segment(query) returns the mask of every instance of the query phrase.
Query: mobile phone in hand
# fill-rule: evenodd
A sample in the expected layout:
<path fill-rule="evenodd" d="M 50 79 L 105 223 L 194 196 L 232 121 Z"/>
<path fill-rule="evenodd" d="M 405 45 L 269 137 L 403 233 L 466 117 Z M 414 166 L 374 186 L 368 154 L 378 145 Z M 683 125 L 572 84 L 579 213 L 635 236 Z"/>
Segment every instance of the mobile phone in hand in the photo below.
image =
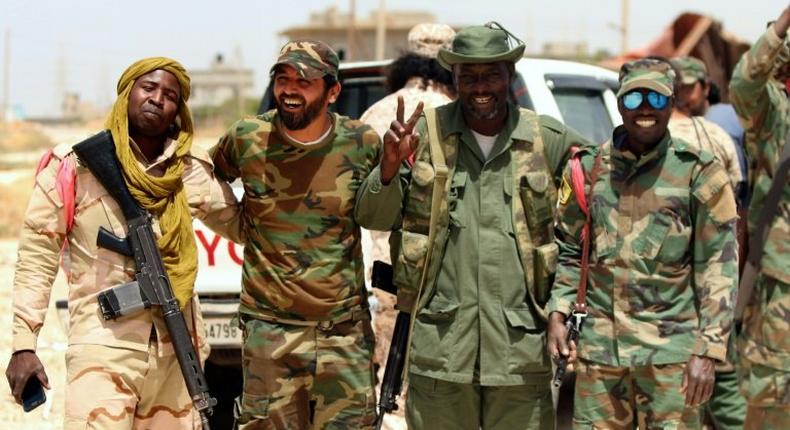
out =
<path fill-rule="evenodd" d="M 29 412 L 42 404 L 46 401 L 46 395 L 41 383 L 36 375 L 31 375 L 28 379 L 22 394 L 22 403 L 24 412 Z"/>

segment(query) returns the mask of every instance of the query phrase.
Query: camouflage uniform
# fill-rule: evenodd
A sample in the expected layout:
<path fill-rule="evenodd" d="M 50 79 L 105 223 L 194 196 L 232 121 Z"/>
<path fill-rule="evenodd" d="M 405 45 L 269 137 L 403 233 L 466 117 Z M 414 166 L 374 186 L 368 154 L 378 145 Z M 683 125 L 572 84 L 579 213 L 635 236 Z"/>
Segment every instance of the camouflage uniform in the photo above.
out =
<path fill-rule="evenodd" d="M 743 367 L 742 389 L 748 400 L 747 428 L 786 428 L 790 418 L 790 338 L 787 334 L 790 329 L 790 321 L 787 316 L 790 309 L 790 185 L 785 184 L 777 215 L 770 227 L 758 277 L 752 296 L 744 299 L 749 301 L 743 317 L 743 327 L 738 341 Z M 765 33 L 737 63 L 730 85 L 731 99 L 745 129 L 747 137 L 747 150 L 750 160 L 750 184 L 752 192 L 749 214 L 749 230 L 754 231 L 790 126 L 790 106 L 783 84 L 772 77 L 775 69 L 790 59 L 790 50 L 787 39 L 781 41 L 772 24 Z"/>
<path fill-rule="evenodd" d="M 364 428 L 375 420 L 372 357 L 374 343 L 367 306 L 358 226 L 352 217 L 357 190 L 380 157 L 380 140 L 373 130 L 360 122 L 335 114 L 331 114 L 332 128 L 320 141 L 307 145 L 291 139 L 284 133 L 277 112 L 272 111 L 256 117 L 246 118 L 234 123 L 211 151 L 217 175 L 229 181 L 241 178 L 245 190 L 243 215 L 246 239 L 242 271 L 241 318 L 244 336 L 243 354 L 244 384 L 239 421 L 243 428 Z M 297 41 L 285 45 L 274 69 L 281 64 L 291 65 L 305 78 L 314 79 L 327 74 L 337 75 L 337 55 L 321 42 Z"/>
<path fill-rule="evenodd" d="M 591 172 L 596 157 L 600 151 L 600 166 L 590 202 L 593 223 L 587 296 L 588 314 L 579 342 L 579 371 L 576 384 L 574 423 L 577 428 L 628 428 L 633 427 L 632 416 L 636 416 L 640 429 L 674 425 L 694 428 L 700 426 L 698 408 L 685 408 L 683 395 L 679 392 L 685 365 L 692 354 L 723 361 L 732 322 L 732 311 L 737 275 L 737 246 L 734 233 L 736 217 L 735 202 L 727 175 L 711 154 L 671 137 L 668 131 L 656 146 L 638 157 L 624 147 L 625 129 L 621 126 L 614 130 L 612 139 L 597 148 L 585 148 L 581 158 L 585 172 Z M 585 218 L 569 186 L 564 185 L 559 199 L 556 235 L 559 248 L 559 264 L 548 310 L 568 313 L 575 298 L 580 275 L 581 233 Z M 622 84 L 619 96 L 628 91 L 627 85 L 650 83 L 653 89 L 662 86 L 671 94 L 672 72 L 654 63 L 634 63 L 630 71 L 621 75 Z M 571 184 L 570 170 L 565 169 L 564 184 Z"/>
<path fill-rule="evenodd" d="M 676 111 L 671 117 L 668 128 L 673 139 L 680 140 L 713 154 L 717 161 L 721 162 L 730 179 L 731 184 L 736 197 L 736 206 L 740 207 L 741 202 L 738 197 L 742 195 L 745 179 L 743 172 L 738 147 L 730 135 L 719 125 L 701 116 L 688 116 Z M 706 406 L 706 411 L 713 421 L 717 430 L 742 429 L 746 410 L 746 402 L 739 390 L 736 370 L 737 358 L 735 347 L 736 336 L 730 336 L 727 351 L 727 361 L 717 364 L 714 392 Z M 709 82 L 707 68 L 702 61 L 693 57 L 672 58 L 672 63 L 680 75 L 681 82 L 687 86 L 703 81 Z"/>
<path fill-rule="evenodd" d="M 700 116 L 686 116 L 675 111 L 670 121 L 668 127 L 673 138 L 683 140 L 714 155 L 717 160 L 722 163 L 730 179 L 733 190 L 737 191 L 745 179 L 742 173 L 737 150 L 735 143 L 726 131 L 716 124 Z M 686 85 L 708 80 L 707 71 L 704 63 L 698 59 L 691 57 L 672 58 L 672 63 L 680 75 L 681 82 Z"/>
<path fill-rule="evenodd" d="M 198 415 L 194 410 L 175 357 L 165 324 L 158 310 L 141 312 L 112 321 L 106 321 L 101 317 L 96 297 L 103 290 L 132 280 L 135 272 L 134 260 L 95 245 L 99 227 L 104 226 L 120 237 L 126 236 L 126 223 L 119 206 L 90 172 L 78 162 L 69 145 L 59 145 L 53 150 L 54 156 L 37 175 L 21 234 L 14 286 L 13 351 L 35 350 L 37 336 L 43 324 L 60 257 L 69 283 L 69 317 L 65 427 L 114 429 L 131 428 L 200 428 Z M 210 158 L 206 152 L 193 148 L 191 156 L 187 157 L 183 180 L 191 213 L 212 229 L 235 241 L 240 241 L 239 206 L 229 186 L 213 177 Z M 72 229 L 67 229 L 66 210 L 56 182 L 59 168 L 64 157 L 76 165 L 74 221 Z M 203 325 L 196 296 L 183 312 L 202 361 L 207 357 L 209 348 L 204 336 Z M 131 141 L 138 160 L 148 174 L 159 176 L 164 173 L 167 160 L 173 156 L 177 145 L 169 139 L 161 156 L 149 164 Z M 158 232 L 156 220 L 153 228 Z"/>
<path fill-rule="evenodd" d="M 682 140 L 700 149 L 710 153 L 722 164 L 730 180 L 733 190 L 738 190 L 744 179 L 739 162 L 736 147 L 728 133 L 716 124 L 700 116 L 681 118 L 673 117 L 669 123 L 668 128 L 674 139 Z"/>

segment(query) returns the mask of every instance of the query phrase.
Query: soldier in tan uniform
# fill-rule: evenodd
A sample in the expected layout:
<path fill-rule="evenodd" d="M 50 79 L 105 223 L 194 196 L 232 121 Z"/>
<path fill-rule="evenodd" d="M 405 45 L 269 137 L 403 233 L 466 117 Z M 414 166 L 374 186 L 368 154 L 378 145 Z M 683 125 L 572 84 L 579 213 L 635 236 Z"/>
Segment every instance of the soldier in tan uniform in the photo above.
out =
<path fill-rule="evenodd" d="M 69 145 L 59 145 L 42 159 L 22 227 L 13 290 L 13 354 L 6 373 L 15 400 L 20 403 L 22 390 L 32 376 L 49 388 L 46 372 L 36 353 L 36 343 L 48 306 L 52 285 L 61 262 L 69 284 L 69 346 L 66 353 L 67 373 L 65 429 L 191 429 L 200 427 L 199 415 L 194 411 L 160 311 L 146 310 L 114 320 L 103 320 L 96 296 L 99 292 L 131 280 L 135 270 L 135 260 L 96 246 L 98 228 L 105 227 L 119 237 L 125 236 L 126 223 L 120 208 L 96 178 L 80 164 Z M 190 89 L 189 78 L 181 64 L 166 58 L 151 58 L 138 61 L 125 70 L 118 83 L 118 97 L 106 125 L 111 130 L 126 182 L 138 202 L 154 215 L 154 229 L 162 257 L 202 361 L 208 353 L 197 303 L 192 291 L 197 263 L 197 252 L 190 222 L 193 216 L 232 240 L 239 241 L 239 206 L 228 184 L 216 179 L 207 153 L 190 148 L 193 131 L 190 112 L 186 105 Z"/>

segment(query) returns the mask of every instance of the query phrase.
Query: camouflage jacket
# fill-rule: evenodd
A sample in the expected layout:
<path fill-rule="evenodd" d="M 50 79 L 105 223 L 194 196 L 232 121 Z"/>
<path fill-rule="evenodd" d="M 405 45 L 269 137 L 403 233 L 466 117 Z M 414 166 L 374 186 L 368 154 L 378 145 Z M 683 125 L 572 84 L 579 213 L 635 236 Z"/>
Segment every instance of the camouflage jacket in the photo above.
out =
<path fill-rule="evenodd" d="M 777 35 L 772 24 L 765 33 L 738 62 L 734 71 L 730 85 L 730 97 L 734 107 L 746 131 L 746 144 L 750 165 L 750 177 L 751 197 L 749 215 L 749 231 L 753 231 L 759 218 L 764 199 L 769 190 L 774 172 L 790 126 L 790 114 L 788 98 L 782 85 L 772 77 L 774 68 L 778 55 L 785 44 Z M 778 215 L 770 228 L 761 267 L 762 273 L 777 279 L 786 284 L 790 284 L 790 183 L 785 185 Z"/>
<path fill-rule="evenodd" d="M 64 204 L 57 190 L 56 177 L 60 161 L 65 157 L 77 158 L 71 151 L 71 145 L 60 145 L 54 149 L 54 157 L 36 177 L 34 188 L 26 212 L 20 238 L 13 291 L 13 350 L 35 350 L 37 335 L 42 327 L 49 302 L 51 290 L 61 260 L 68 281 L 69 321 L 69 344 L 99 344 L 148 351 L 153 323 L 157 331 L 161 351 L 172 351 L 164 322 L 157 310 L 143 312 L 109 321 L 102 319 L 96 297 L 102 290 L 133 280 L 136 265 L 133 259 L 96 246 L 99 227 L 104 226 L 120 237 L 126 236 L 126 223 L 119 206 L 87 168 L 76 163 L 74 223 L 71 229 L 67 229 Z M 200 219 L 209 227 L 231 240 L 240 241 L 240 207 L 229 185 L 214 178 L 210 159 L 205 151 L 194 147 L 185 167 L 183 179 L 191 214 Z M 145 158 L 132 142 L 138 160 L 148 174 L 163 175 L 165 163 L 175 152 L 176 145 L 168 140 L 163 154 L 151 163 L 144 162 Z M 155 220 L 154 231 L 158 233 L 158 225 Z"/>
<path fill-rule="evenodd" d="M 754 231 L 774 174 L 790 125 L 790 104 L 784 88 L 772 75 L 781 50 L 788 50 L 787 41 L 779 39 L 772 24 L 765 33 L 737 63 L 730 85 L 730 97 L 746 132 L 746 144 L 751 166 L 750 184 L 752 191 L 749 214 L 749 230 Z M 790 306 L 790 204 L 790 182 L 784 186 L 778 213 L 769 229 L 761 265 L 762 274 L 774 280 L 763 278 L 753 292 L 744 313 L 743 329 L 739 341 L 739 353 L 750 361 L 781 369 L 790 369 L 790 345 L 788 317 Z"/>
<path fill-rule="evenodd" d="M 432 190 L 436 183 L 431 158 L 427 117 L 421 118 L 415 127 L 421 138 L 413 168 L 404 167 L 390 184 L 382 186 L 378 167 L 364 183 L 357 206 L 357 217 L 363 226 L 379 229 L 402 229 L 402 242 L 394 268 L 400 309 L 409 309 L 406 291 L 416 290 L 423 266 L 428 265 L 425 293 L 431 299 L 418 313 L 412 338 L 409 372 L 447 381 L 495 386 L 518 385 L 548 379 L 550 364 L 545 351 L 545 324 L 542 313 L 556 262 L 557 248 L 553 241 L 552 228 L 556 191 L 568 148 L 573 145 L 588 145 L 587 141 L 555 119 L 510 105 L 507 121 L 488 157 L 484 156 L 464 118 L 458 101 L 435 109 L 440 139 L 449 171 L 448 181 L 438 212 L 439 221 L 434 243 L 427 242 Z M 428 246 L 433 246 L 431 261 L 424 261 Z"/>
<path fill-rule="evenodd" d="M 244 186 L 245 194 L 243 199 L 246 240 L 244 252 L 240 312 L 255 317 L 306 320 L 320 320 L 343 316 L 361 304 L 364 282 L 359 227 L 353 219 L 356 191 L 380 158 L 380 141 L 373 129 L 357 121 L 333 113 L 333 129 L 322 141 L 307 145 L 292 140 L 279 131 L 276 111 L 271 111 L 260 116 L 243 119 L 232 125 L 211 151 L 217 175 L 229 181 L 240 178 Z"/>
<path fill-rule="evenodd" d="M 736 146 L 729 134 L 718 125 L 700 116 L 680 118 L 671 117 L 668 127 L 673 139 L 680 139 L 712 154 L 723 166 L 730 179 L 733 190 L 737 193 L 737 191 L 745 179 L 742 174 Z"/>
<path fill-rule="evenodd" d="M 587 296 L 588 314 L 581 334 L 579 356 L 591 361 L 611 366 L 684 363 L 692 353 L 724 361 L 733 318 L 733 304 L 738 274 L 737 247 L 734 231 L 737 218 L 733 194 L 727 175 L 711 154 L 671 138 L 669 132 L 656 147 L 639 158 L 623 148 L 624 130 L 622 126 L 614 130 L 613 138 L 598 149 L 589 149 L 581 159 L 586 173 L 591 171 L 597 150 L 603 152 L 590 206 L 593 223 Z M 564 186 L 558 204 L 557 241 L 560 251 L 557 273 L 548 310 L 567 314 L 576 297 L 580 274 L 581 232 L 585 219 L 569 186 Z M 570 184 L 570 172 L 566 170 L 563 181 Z"/>

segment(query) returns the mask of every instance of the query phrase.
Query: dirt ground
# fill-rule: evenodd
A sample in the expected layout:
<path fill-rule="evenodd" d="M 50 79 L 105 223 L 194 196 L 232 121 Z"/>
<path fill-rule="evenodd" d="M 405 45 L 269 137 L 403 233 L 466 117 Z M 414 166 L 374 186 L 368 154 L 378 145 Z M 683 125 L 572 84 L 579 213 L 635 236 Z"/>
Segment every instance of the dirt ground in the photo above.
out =
<path fill-rule="evenodd" d="M 65 365 L 66 335 L 55 310 L 55 301 L 66 297 L 66 287 L 64 278 L 59 274 L 52 292 L 52 298 L 46 321 L 38 340 L 38 354 L 46 370 L 52 389 L 48 391 L 46 403 L 27 414 L 14 401 L 4 375 L 0 384 L 0 421 L 4 430 L 46 430 L 62 428 L 64 413 Z M 0 337 L 0 369 L 6 369 L 11 352 L 12 314 L 12 294 L 11 290 L 15 264 L 17 244 L 16 240 L 0 240 L 0 333 L 7 333 Z"/>

